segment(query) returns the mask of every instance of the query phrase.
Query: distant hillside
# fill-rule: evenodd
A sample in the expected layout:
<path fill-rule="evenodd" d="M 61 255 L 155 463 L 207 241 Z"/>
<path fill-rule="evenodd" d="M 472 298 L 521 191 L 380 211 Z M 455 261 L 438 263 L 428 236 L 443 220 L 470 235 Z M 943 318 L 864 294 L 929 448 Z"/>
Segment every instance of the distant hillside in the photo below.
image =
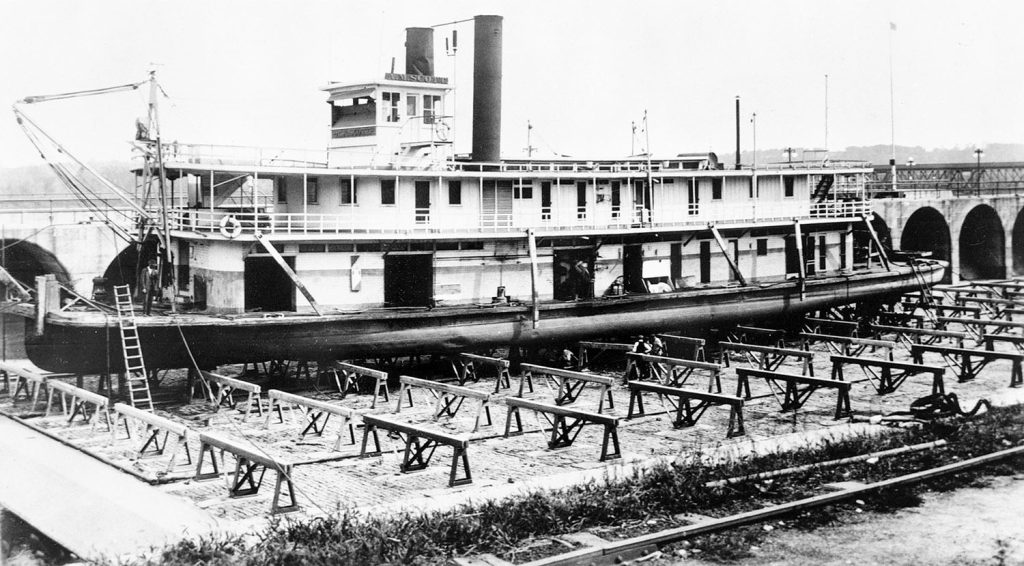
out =
<path fill-rule="evenodd" d="M 974 162 L 976 158 L 974 154 L 975 146 L 927 149 L 920 146 L 904 146 L 896 145 L 896 159 L 898 164 L 905 164 L 911 156 L 917 164 L 938 163 L 955 163 Z M 841 150 L 831 150 L 828 155 L 832 160 L 862 160 L 878 165 L 888 164 L 891 154 L 890 145 L 874 145 L 872 146 L 854 146 Z M 988 144 L 983 147 L 983 162 L 1024 162 L 1024 144 Z M 785 148 L 757 150 L 757 163 L 772 163 L 783 162 L 787 160 Z M 821 153 L 812 153 L 809 148 L 794 148 L 793 160 L 803 159 L 806 151 L 806 159 L 820 159 Z M 734 153 L 719 154 L 719 161 L 727 166 L 735 163 Z M 743 163 L 752 163 L 753 153 L 749 151 L 741 151 L 741 159 Z"/>
<path fill-rule="evenodd" d="M 39 165 L 0 169 L 0 197 L 24 196 L 34 196 L 57 197 L 72 196 L 70 191 L 51 169 L 48 165 Z M 130 191 L 134 186 L 134 177 L 129 171 L 129 162 L 104 162 L 90 164 L 91 167 L 116 185 Z M 86 178 L 93 179 L 90 174 Z M 92 182 L 91 186 L 99 186 Z"/>

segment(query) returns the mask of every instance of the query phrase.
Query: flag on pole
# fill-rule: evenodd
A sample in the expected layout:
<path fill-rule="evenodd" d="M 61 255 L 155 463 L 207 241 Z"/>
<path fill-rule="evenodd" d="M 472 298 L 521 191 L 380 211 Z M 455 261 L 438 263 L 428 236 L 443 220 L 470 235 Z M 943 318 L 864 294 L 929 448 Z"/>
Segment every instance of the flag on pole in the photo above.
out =
<path fill-rule="evenodd" d="M 895 23 L 894 22 L 890 22 L 889 24 L 891 32 L 892 31 L 896 31 L 897 29 L 897 27 Z"/>

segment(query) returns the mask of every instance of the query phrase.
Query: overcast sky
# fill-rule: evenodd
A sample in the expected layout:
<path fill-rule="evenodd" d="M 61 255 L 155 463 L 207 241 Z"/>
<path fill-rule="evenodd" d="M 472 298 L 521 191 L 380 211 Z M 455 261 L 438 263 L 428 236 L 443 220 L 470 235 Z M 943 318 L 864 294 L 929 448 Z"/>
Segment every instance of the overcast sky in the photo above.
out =
<path fill-rule="evenodd" d="M 399 72 L 404 69 L 404 27 L 436 25 L 484 13 L 504 15 L 503 156 L 520 156 L 526 144 L 526 120 L 534 124 L 534 146 L 578 157 L 627 155 L 631 150 L 631 124 L 648 112 L 651 151 L 660 157 L 693 151 L 730 152 L 734 146 L 734 96 L 742 96 L 744 149 L 751 149 L 750 113 L 757 112 L 757 147 L 822 147 L 825 143 L 825 74 L 829 76 L 828 145 L 833 148 L 890 143 L 889 41 L 891 33 L 895 90 L 896 144 L 935 147 L 1024 142 L 1024 4 L 1018 1 L 776 1 L 642 1 L 395 1 L 386 3 L 327 1 L 76 1 L 0 0 L 0 101 L 11 102 L 29 95 L 93 88 L 142 80 L 153 63 L 169 99 L 162 100 L 164 138 L 187 142 L 319 149 L 325 147 L 329 115 L 321 87 L 332 81 L 356 81 L 382 77 L 395 56 Z M 93 160 L 126 159 L 135 117 L 144 115 L 145 93 L 131 93 L 29 106 L 27 111 L 73 151 Z M 437 74 L 452 76 L 457 69 L 459 151 L 468 151 L 472 57 L 472 23 L 459 24 L 460 48 L 456 59 L 444 56 L 444 40 L 452 27 L 439 28 L 435 36 Z M 0 123 L 0 168 L 40 162 L 10 115 Z"/>

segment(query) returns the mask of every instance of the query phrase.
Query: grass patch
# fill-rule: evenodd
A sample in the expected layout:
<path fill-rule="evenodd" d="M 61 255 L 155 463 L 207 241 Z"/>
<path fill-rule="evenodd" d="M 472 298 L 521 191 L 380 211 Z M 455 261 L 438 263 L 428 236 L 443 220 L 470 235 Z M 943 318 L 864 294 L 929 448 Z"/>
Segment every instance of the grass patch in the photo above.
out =
<path fill-rule="evenodd" d="M 1024 407 L 999 408 L 972 421 L 947 423 L 902 430 L 882 437 L 863 437 L 833 441 L 811 449 L 767 455 L 716 466 L 695 462 L 674 466 L 666 465 L 610 483 L 589 483 L 551 492 L 537 492 L 526 496 L 436 512 L 373 517 L 344 509 L 328 517 L 297 521 L 282 520 L 250 539 L 216 537 L 169 546 L 141 564 L 207 565 L 304 564 L 360 565 L 369 564 L 440 564 L 454 556 L 490 552 L 511 560 L 536 557 L 540 553 L 565 550 L 557 545 L 537 544 L 540 540 L 589 528 L 628 525 L 648 525 L 646 530 L 659 530 L 673 524 L 673 515 L 693 512 L 722 516 L 812 495 L 820 483 L 855 479 L 870 482 L 1018 445 L 1024 435 Z M 913 453 L 872 463 L 863 462 L 840 468 L 807 471 L 787 477 L 707 489 L 703 486 L 708 481 L 823 461 L 934 440 L 944 436 L 951 444 L 945 449 Z M 727 561 L 744 557 L 766 532 L 760 525 L 695 539 L 692 544 L 710 559 Z M 921 503 L 915 488 L 888 490 L 864 503 L 870 510 L 888 511 Z M 840 521 L 843 507 L 798 514 L 786 519 L 787 524 L 827 525 Z M 927 484 L 932 489 L 964 485 L 987 472 L 973 472 Z M 1004 471 L 1019 470 L 1024 458 L 1000 466 Z M 610 531 L 634 533 L 633 527 Z"/>

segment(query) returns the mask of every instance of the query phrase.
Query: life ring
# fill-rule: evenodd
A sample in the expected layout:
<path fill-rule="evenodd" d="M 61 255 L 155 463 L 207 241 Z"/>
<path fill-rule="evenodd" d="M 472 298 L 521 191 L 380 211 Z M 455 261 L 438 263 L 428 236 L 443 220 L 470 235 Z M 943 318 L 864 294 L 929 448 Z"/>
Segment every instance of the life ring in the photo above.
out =
<path fill-rule="evenodd" d="M 435 122 L 435 134 L 438 140 L 443 142 L 448 141 L 449 136 L 450 132 L 450 127 L 445 120 L 441 119 L 437 119 Z"/>
<path fill-rule="evenodd" d="M 242 224 L 232 215 L 225 215 L 220 222 L 220 231 L 223 236 L 229 239 L 233 239 L 239 236 L 242 232 Z"/>

